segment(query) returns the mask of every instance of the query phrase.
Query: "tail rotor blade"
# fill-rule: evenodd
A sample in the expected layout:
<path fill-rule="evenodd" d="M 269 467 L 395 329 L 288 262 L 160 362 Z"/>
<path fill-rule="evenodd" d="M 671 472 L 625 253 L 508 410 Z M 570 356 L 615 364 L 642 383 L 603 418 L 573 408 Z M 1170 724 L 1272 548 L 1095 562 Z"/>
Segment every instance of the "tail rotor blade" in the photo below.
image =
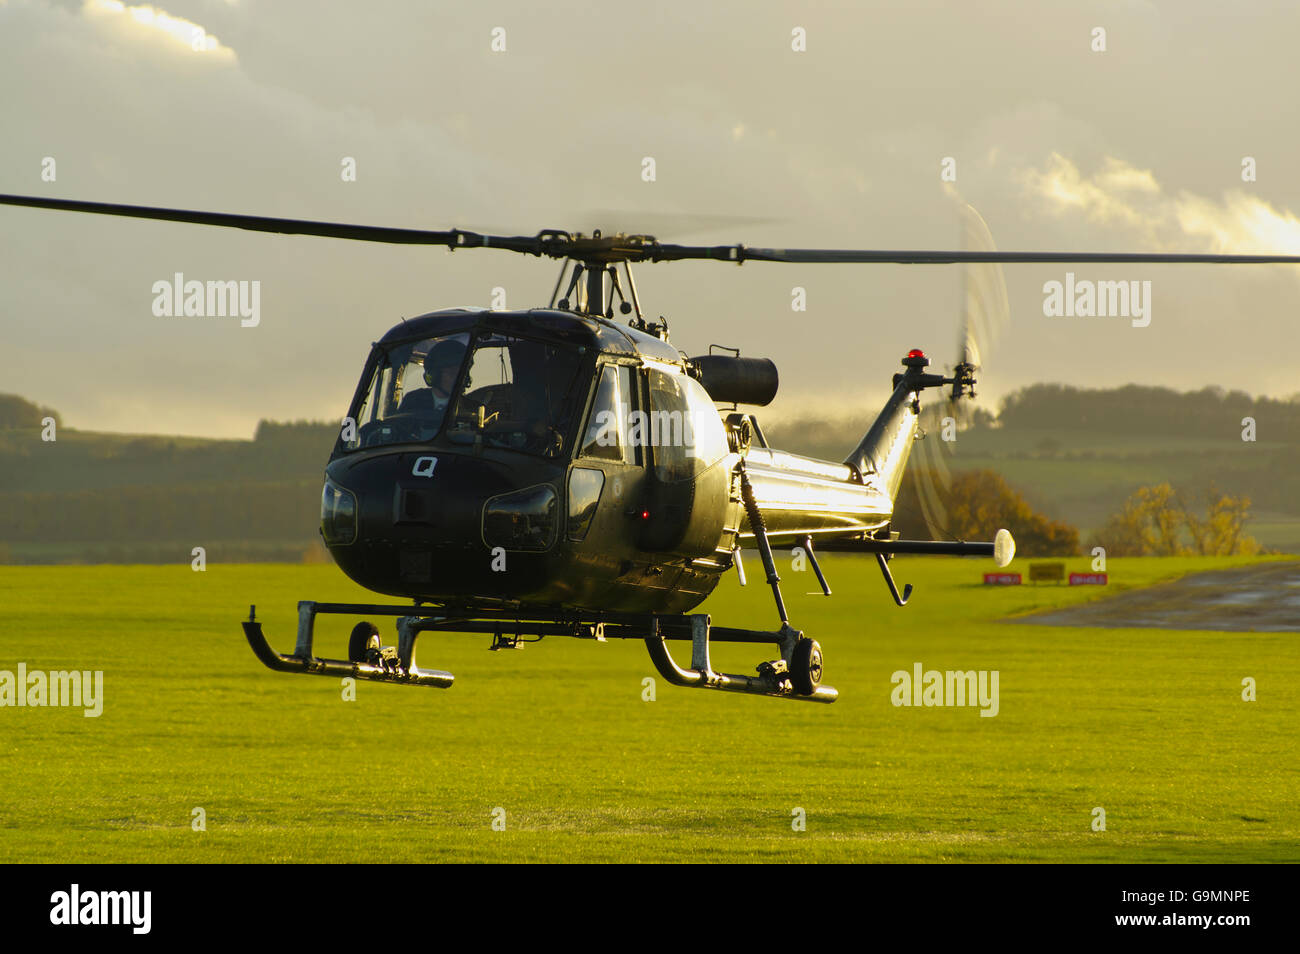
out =
<path fill-rule="evenodd" d="M 932 405 L 923 411 L 921 417 L 921 431 L 926 435 L 919 440 L 915 449 L 916 464 L 911 468 L 914 486 L 924 519 L 932 539 L 948 535 L 946 528 L 948 522 L 945 502 L 951 481 L 951 475 L 944 459 L 945 450 L 935 445 L 940 439 L 942 416 L 938 411 L 942 405 Z"/>
<path fill-rule="evenodd" d="M 980 367 L 1010 319 L 1009 302 L 1002 265 L 994 262 L 964 264 L 963 277 L 965 291 L 959 345 L 962 361 L 976 368 Z M 995 253 L 996 246 L 986 222 L 970 204 L 953 194 L 960 205 L 963 250 Z"/>

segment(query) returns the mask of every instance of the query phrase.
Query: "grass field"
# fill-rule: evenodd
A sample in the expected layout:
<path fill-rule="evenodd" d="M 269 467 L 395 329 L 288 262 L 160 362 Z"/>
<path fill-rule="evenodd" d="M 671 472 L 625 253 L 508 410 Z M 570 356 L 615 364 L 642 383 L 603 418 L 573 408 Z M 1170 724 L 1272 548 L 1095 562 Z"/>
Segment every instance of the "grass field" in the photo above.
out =
<path fill-rule="evenodd" d="M 655 675 L 642 644 L 549 639 L 514 652 L 489 653 L 484 636 L 422 636 L 420 662 L 457 673 L 448 691 L 359 684 L 355 701 L 343 701 L 339 680 L 274 674 L 255 661 L 237 624 L 254 602 L 274 645 L 291 650 L 297 599 L 368 600 L 332 566 L 86 567 L 0 567 L 5 622 L 0 637 L 0 669 L 103 669 L 103 715 L 86 719 L 80 709 L 0 708 L 0 862 L 451 861 L 1300 861 L 1300 639 L 1298 635 L 1091 629 L 1004 624 L 1001 618 L 1102 596 L 1098 587 L 982 587 L 987 561 L 899 559 L 896 578 L 917 585 L 911 606 L 894 608 L 872 561 L 831 555 L 823 560 L 836 597 L 805 596 L 811 576 L 784 571 L 792 621 L 823 643 L 827 680 L 842 696 L 829 706 L 673 688 L 656 677 L 656 701 L 642 701 L 643 679 Z M 890 675 L 918 662 L 928 669 L 999 670 L 1000 714 L 982 719 L 977 709 L 892 706 Z M 771 603 L 753 561 L 746 591 L 729 579 L 705 606 L 718 624 L 774 627 Z M 1247 561 L 1220 559 L 1111 560 L 1112 590 Z M 750 673 L 765 647 L 715 649 L 717 668 Z M 342 656 L 349 620 L 323 618 L 316 651 Z M 1242 678 L 1258 680 L 1258 702 L 1241 701 Z M 1106 831 L 1091 830 L 1095 807 L 1106 810 Z M 206 831 L 191 830 L 196 807 L 206 812 Z M 806 812 L 806 831 L 791 830 L 796 807 Z M 497 807 L 505 809 L 506 831 L 491 828 Z"/>

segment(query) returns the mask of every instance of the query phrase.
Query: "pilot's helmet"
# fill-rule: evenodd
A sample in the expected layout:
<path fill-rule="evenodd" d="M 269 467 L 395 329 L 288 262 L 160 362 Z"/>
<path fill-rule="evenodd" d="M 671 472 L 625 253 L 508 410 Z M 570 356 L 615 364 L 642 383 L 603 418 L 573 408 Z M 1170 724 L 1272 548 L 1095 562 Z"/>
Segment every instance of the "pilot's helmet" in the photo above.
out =
<path fill-rule="evenodd" d="M 467 348 L 462 342 L 454 340 L 441 342 L 430 348 L 423 361 L 425 383 L 431 387 L 438 381 L 442 372 L 448 368 L 458 369 L 463 360 Z"/>

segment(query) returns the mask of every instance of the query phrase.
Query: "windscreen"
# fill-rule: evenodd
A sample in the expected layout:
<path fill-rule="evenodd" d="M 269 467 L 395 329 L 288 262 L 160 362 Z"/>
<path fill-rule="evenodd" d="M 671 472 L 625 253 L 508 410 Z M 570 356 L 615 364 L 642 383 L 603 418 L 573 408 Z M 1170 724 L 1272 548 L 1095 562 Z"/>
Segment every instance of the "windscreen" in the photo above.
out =
<path fill-rule="evenodd" d="M 473 443 L 480 440 L 487 446 L 507 448 L 541 456 L 555 457 L 567 455 L 571 423 L 587 390 L 578 381 L 581 357 L 577 349 L 505 335 L 482 335 L 474 340 L 465 376 L 452 409 L 447 435 L 453 443 Z"/>
<path fill-rule="evenodd" d="M 576 349 L 509 336 L 463 332 L 393 345 L 380 356 L 356 412 L 354 434 L 344 433 L 343 448 L 350 450 L 401 443 L 432 441 L 441 434 L 454 444 L 507 448 L 541 456 L 564 456 L 579 390 L 577 379 L 581 357 Z"/>

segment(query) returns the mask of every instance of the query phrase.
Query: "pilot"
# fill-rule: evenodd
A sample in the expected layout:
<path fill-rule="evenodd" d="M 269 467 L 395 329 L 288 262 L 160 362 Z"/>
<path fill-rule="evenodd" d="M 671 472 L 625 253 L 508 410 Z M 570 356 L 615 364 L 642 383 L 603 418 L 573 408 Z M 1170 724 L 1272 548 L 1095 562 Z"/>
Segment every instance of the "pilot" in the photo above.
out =
<path fill-rule="evenodd" d="M 461 341 L 450 340 L 437 343 L 428 351 L 423 362 L 425 383 L 428 387 L 416 390 L 403 397 L 398 412 L 416 414 L 435 426 L 439 426 L 451 399 L 458 372 L 467 348 Z"/>

